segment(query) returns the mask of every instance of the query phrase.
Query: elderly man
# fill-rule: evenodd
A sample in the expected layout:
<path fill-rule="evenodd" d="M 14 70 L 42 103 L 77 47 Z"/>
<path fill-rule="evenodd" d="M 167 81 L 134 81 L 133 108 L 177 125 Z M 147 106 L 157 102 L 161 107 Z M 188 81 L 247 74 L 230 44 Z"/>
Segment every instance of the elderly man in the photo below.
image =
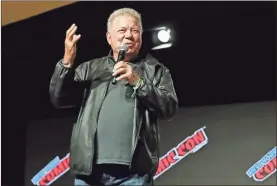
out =
<path fill-rule="evenodd" d="M 159 158 L 159 139 L 157 119 L 171 119 L 178 110 L 178 101 L 171 76 L 168 69 L 149 54 L 141 54 L 140 50 L 142 43 L 142 26 L 140 13 L 130 8 L 123 8 L 113 12 L 108 19 L 106 37 L 111 49 L 108 56 L 88 61 L 76 66 L 74 62 L 76 54 L 76 44 L 82 35 L 76 35 L 77 27 L 74 23 L 66 32 L 64 57 L 56 65 L 50 84 L 50 93 L 51 101 L 55 107 L 64 108 L 79 105 L 80 111 L 76 122 L 73 128 L 70 147 L 70 170 L 76 176 L 75 185 L 152 185 L 154 176 L 158 166 Z M 127 46 L 127 51 L 122 61 L 118 61 L 119 49 L 122 45 Z M 112 83 L 114 78 L 116 82 Z"/>

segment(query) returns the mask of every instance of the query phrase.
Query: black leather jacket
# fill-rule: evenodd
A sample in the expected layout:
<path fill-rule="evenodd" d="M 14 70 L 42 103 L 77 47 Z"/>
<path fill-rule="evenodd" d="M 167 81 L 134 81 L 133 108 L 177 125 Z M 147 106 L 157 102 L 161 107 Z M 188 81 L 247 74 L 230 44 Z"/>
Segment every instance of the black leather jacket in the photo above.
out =
<path fill-rule="evenodd" d="M 62 60 L 57 63 L 50 83 L 50 96 L 52 104 L 58 108 L 65 108 L 80 105 L 80 111 L 77 120 L 74 124 L 72 134 L 70 148 L 70 170 L 72 174 L 90 175 L 93 168 L 94 148 L 94 139 L 97 126 L 97 120 L 100 108 L 106 94 L 108 82 L 112 80 L 112 72 L 113 62 L 109 56 L 91 60 L 72 68 L 67 68 L 62 65 Z M 133 140 L 133 156 L 130 169 L 134 170 L 154 176 L 158 166 L 159 158 L 159 135 L 157 121 L 159 119 L 169 119 L 174 116 L 178 109 L 178 100 L 175 92 L 173 82 L 169 70 L 149 54 L 135 62 L 134 70 L 144 79 L 145 84 L 135 92 L 134 123 L 133 121 L 134 128 L 133 132 L 135 137 Z"/>

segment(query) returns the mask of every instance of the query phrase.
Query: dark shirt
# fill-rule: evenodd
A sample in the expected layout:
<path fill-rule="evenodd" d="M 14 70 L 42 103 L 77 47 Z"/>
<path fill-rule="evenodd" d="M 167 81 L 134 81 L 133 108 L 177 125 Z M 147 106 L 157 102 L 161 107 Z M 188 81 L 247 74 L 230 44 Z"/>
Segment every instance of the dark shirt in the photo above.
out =
<path fill-rule="evenodd" d="M 96 164 L 118 164 L 129 165 L 131 161 L 132 149 L 133 128 L 134 100 L 131 96 L 133 92 L 133 88 L 126 84 L 126 80 L 120 80 L 114 85 L 110 82 L 107 94 L 101 108 L 98 120 L 96 136 L 96 157 L 95 155 Z"/>

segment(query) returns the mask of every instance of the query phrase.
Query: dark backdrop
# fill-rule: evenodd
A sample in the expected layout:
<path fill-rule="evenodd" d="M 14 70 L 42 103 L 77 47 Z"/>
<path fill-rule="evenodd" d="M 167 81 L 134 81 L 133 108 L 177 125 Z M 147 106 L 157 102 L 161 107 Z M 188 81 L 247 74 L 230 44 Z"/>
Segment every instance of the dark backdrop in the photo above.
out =
<path fill-rule="evenodd" d="M 25 160 L 24 154 L 25 148 L 24 143 L 27 121 L 35 119 L 43 119 L 55 117 L 74 116 L 77 110 L 55 110 L 50 104 L 48 96 L 48 86 L 55 64 L 63 55 L 63 44 L 66 29 L 73 23 L 77 24 L 82 37 L 79 43 L 77 60 L 81 62 L 107 54 L 109 49 L 105 37 L 107 18 L 114 9 L 126 6 L 132 7 L 141 12 L 145 28 L 166 25 L 171 26 L 175 33 L 176 43 L 172 48 L 152 53 L 171 70 L 181 107 L 259 101 L 276 99 L 276 19 L 275 2 L 80 2 L 16 23 L 2 27 L 2 62 L 3 68 L 2 73 L 3 81 L 2 97 L 4 114 L 3 118 L 3 159 L 10 159 L 12 154 L 22 154 L 12 161 L 18 167 L 18 171 L 12 175 L 7 167 L 2 179 L 14 183 L 22 183 L 23 178 L 22 173 Z M 5 161 L 2 166 L 11 167 L 11 161 Z M 9 147 L 17 147 L 10 151 Z M 18 179 L 13 178 L 18 175 Z"/>

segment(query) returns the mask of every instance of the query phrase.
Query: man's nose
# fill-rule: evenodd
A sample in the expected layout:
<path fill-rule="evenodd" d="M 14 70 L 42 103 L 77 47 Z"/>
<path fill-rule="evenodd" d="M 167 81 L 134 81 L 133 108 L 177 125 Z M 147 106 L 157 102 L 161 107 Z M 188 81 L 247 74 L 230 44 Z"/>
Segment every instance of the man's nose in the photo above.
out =
<path fill-rule="evenodd" d="M 132 32 L 129 30 L 128 29 L 125 33 L 125 38 L 131 38 L 132 36 Z"/>

